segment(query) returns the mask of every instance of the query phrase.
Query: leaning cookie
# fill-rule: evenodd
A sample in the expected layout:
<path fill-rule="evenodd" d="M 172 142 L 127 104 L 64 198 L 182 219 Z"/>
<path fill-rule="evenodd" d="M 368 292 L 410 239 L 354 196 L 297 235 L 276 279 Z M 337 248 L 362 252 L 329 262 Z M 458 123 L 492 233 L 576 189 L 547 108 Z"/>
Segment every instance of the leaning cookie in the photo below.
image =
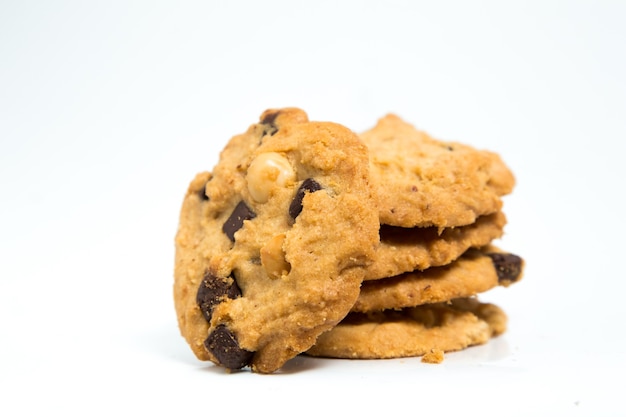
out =
<path fill-rule="evenodd" d="M 377 248 L 372 262 L 367 268 L 365 280 L 375 280 L 394 276 L 404 273 L 449 264 L 471 248 L 476 248 L 484 246 L 496 239 L 502 237 L 506 220 L 504 213 L 497 212 L 492 214 L 479 217 L 474 223 L 464 226 L 446 228 L 442 230 L 436 227 L 412 228 L 405 228 L 381 225 L 380 232 L 380 244 Z"/>
<path fill-rule="evenodd" d="M 378 311 L 388 309 L 398 309 L 432 303 L 443 302 L 453 299 L 473 296 L 487 291 L 497 286 L 502 286 L 506 287 L 522 279 L 524 263 L 522 258 L 514 254 L 507 253 L 492 245 L 480 249 L 470 249 L 458 259 L 448 265 L 402 274 L 394 277 L 364 282 L 359 297 L 352 309 L 353 312 L 363 312 Z"/>
<path fill-rule="evenodd" d="M 351 313 L 336 327 L 320 336 L 314 346 L 306 352 L 308 355 L 321 357 L 359 359 L 394 358 L 420 356 L 436 351 L 448 352 L 461 350 L 470 346 L 486 343 L 489 339 L 506 331 L 507 316 L 501 309 L 493 304 L 481 303 L 474 299 L 459 299 L 446 303 L 430 304 L 396 311 L 392 310 L 368 313 Z"/>
<path fill-rule="evenodd" d="M 289 359 L 311 347 L 319 335 L 343 319 L 357 299 L 361 282 L 378 242 L 378 219 L 369 181 L 367 149 L 352 131 L 335 123 L 310 122 L 302 109 L 267 110 L 246 133 L 236 136 L 227 144 L 211 174 L 201 174 L 192 183 L 183 204 L 180 227 L 176 240 L 176 262 L 174 296 L 181 332 L 198 358 L 232 369 L 250 366 L 254 372 L 269 373 L 276 371 Z"/>
<path fill-rule="evenodd" d="M 492 152 L 475 149 L 467 145 L 436 140 L 394 115 L 387 115 L 379 120 L 376 126 L 360 135 L 370 150 L 372 182 L 376 190 L 381 224 L 385 224 L 406 227 L 426 226 L 447 227 L 461 226 L 473 223 L 477 217 L 497 212 L 502 206 L 501 196 L 511 193 L 515 183 L 514 176 L 498 155 Z"/>

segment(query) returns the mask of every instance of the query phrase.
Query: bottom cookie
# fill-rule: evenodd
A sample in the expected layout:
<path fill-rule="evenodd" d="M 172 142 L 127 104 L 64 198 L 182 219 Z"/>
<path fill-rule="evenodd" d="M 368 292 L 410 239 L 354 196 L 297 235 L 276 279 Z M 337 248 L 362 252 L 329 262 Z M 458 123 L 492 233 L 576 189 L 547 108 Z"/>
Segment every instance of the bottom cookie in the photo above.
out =
<path fill-rule="evenodd" d="M 476 298 L 461 298 L 448 302 L 424 305 L 417 307 L 368 313 L 351 313 L 336 327 L 320 336 L 314 346 L 306 352 L 308 355 L 322 357 L 364 359 L 394 358 L 426 355 L 434 351 L 450 352 L 460 350 L 473 345 L 483 344 L 493 337 L 505 332 L 507 319 L 506 314 L 498 306 L 487 303 L 480 303 Z"/>

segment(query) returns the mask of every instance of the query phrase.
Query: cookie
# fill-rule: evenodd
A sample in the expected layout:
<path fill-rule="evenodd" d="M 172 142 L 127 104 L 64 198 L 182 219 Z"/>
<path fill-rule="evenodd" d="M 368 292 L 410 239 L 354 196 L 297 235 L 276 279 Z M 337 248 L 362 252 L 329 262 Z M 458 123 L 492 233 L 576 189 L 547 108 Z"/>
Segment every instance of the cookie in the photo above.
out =
<path fill-rule="evenodd" d="M 493 240 L 502 236 L 507 217 L 501 212 L 497 212 L 492 214 L 479 217 L 475 222 L 469 225 L 460 227 L 440 229 L 436 227 L 414 228 L 404 228 L 385 225 L 380 226 L 380 244 L 377 249 L 372 263 L 368 266 L 365 280 L 373 280 L 390 277 L 416 270 L 424 270 L 431 267 L 445 265 L 455 260 L 468 249 L 485 246 Z"/>
<path fill-rule="evenodd" d="M 254 372 L 269 373 L 276 371 L 289 359 L 310 348 L 320 334 L 336 325 L 348 313 L 358 296 L 366 265 L 371 261 L 379 239 L 377 211 L 369 182 L 368 150 L 352 131 L 335 123 L 309 121 L 305 111 L 293 108 L 266 111 L 245 133 L 233 137 L 221 152 L 219 161 L 210 173 L 199 174 L 191 184 L 184 200 L 176 240 L 176 256 L 174 298 L 181 332 L 198 358 L 233 370 L 249 366 Z"/>
<path fill-rule="evenodd" d="M 351 313 L 336 327 L 320 336 L 314 346 L 305 353 L 311 356 L 358 359 L 372 359 L 420 356 L 440 351 L 445 352 L 458 351 L 470 346 L 486 343 L 489 339 L 503 333 L 506 329 L 507 317 L 503 310 L 494 304 L 482 303 L 472 297 L 444 303 L 431 304 L 399 310 L 390 310 L 368 313 Z"/>
<path fill-rule="evenodd" d="M 380 223 L 404 227 L 452 227 L 472 224 L 478 217 L 499 211 L 502 206 L 501 197 L 511 192 L 516 182 L 513 174 L 496 153 L 476 149 L 464 144 L 437 140 L 394 115 L 390 114 L 380 119 L 375 127 L 359 135 L 370 149 L 371 174 L 379 209 Z"/>
<path fill-rule="evenodd" d="M 459 258 L 453 262 L 444 266 L 429 268 L 423 271 L 418 271 L 402 274 L 394 277 L 364 282 L 361 288 L 360 295 L 352 309 L 353 312 L 363 312 L 378 311 L 388 309 L 398 309 L 432 303 L 443 302 L 453 299 L 472 296 L 489 290 L 497 286 L 508 286 L 522 279 L 524 262 L 522 258 L 514 254 L 504 252 L 493 245 L 480 249 L 470 249 Z"/>

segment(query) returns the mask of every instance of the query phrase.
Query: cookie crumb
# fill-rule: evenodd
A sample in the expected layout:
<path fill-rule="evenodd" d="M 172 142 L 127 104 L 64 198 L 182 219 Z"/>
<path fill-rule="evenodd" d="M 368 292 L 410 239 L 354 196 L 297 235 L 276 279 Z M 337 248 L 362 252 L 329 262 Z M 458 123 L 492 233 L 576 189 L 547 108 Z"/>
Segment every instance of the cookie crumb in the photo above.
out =
<path fill-rule="evenodd" d="M 442 350 L 438 349 L 431 349 L 431 351 L 423 356 L 421 360 L 424 363 L 438 364 L 443 362 L 444 358 L 444 353 Z"/>

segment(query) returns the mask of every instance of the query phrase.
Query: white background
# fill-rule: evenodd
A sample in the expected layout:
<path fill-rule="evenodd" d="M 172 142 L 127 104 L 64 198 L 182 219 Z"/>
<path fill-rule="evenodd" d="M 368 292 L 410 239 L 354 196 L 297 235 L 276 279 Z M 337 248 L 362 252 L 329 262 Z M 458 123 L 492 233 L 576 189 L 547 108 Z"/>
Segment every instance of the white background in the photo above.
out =
<path fill-rule="evenodd" d="M 304 415 L 341 411 L 346 415 L 445 415 L 473 412 L 489 415 L 626 415 L 622 384 L 626 368 L 624 243 L 626 120 L 626 3 L 617 1 L 450 2 L 384 1 L 262 1 L 120 1 L 70 2 L 2 1 L 0 10 L 0 414 L 4 416 L 39 415 L 212 415 L 216 413 Z M 508 289 L 495 289 L 481 298 L 499 304 L 510 317 L 508 333 L 486 345 L 447 355 L 443 365 L 422 364 L 419 359 L 368 361 L 294 359 L 278 375 L 230 374 L 195 359 L 178 332 L 171 295 L 175 232 L 184 191 L 195 173 L 212 168 L 225 141 L 245 129 L 268 107 L 301 106 L 313 120 L 333 120 L 361 132 L 391 111 L 440 139 L 455 140 L 499 152 L 515 173 L 519 184 L 504 204 L 509 223 L 499 246 L 522 255 L 528 261 L 524 280 Z"/>

